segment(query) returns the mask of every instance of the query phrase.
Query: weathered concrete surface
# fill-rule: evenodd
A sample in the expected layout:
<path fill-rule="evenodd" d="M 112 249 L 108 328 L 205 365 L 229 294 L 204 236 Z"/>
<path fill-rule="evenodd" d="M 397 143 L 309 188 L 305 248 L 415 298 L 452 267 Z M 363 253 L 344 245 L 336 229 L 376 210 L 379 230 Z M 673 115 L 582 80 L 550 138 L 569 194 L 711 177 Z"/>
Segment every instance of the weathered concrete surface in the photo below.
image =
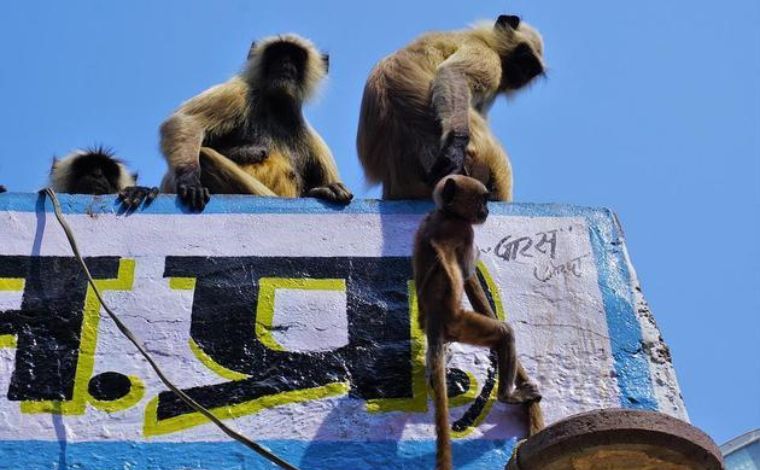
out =
<path fill-rule="evenodd" d="M 722 470 L 723 463 L 719 448 L 709 436 L 685 422 L 661 413 L 641 410 L 607 409 L 580 414 L 556 423 L 533 436 L 520 446 L 510 460 L 506 470 Z"/>
<path fill-rule="evenodd" d="M 148 208 L 131 215 L 120 214 L 113 198 L 61 196 L 63 207 L 90 266 L 113 308 L 145 343 L 172 380 L 232 425 L 302 468 L 416 468 L 433 466 L 434 433 L 424 370 L 424 338 L 415 322 L 410 260 L 412 237 L 428 203 L 357 201 L 342 209 L 315 201 L 216 196 L 203 214 L 184 214 L 172 197 L 161 197 Z M 104 469 L 141 468 L 174 469 L 184 468 L 245 469 L 271 468 L 269 464 L 225 436 L 166 391 L 143 360 L 107 319 L 99 319 L 100 306 L 90 291 L 48 203 L 35 194 L 0 194 L 0 467 Z M 547 423 L 591 409 L 618 407 L 655 410 L 687 419 L 668 351 L 641 296 L 616 219 L 610 211 L 559 205 L 492 204 L 490 220 L 475 235 L 482 254 L 479 275 L 497 311 L 514 323 L 522 362 L 541 387 Z M 461 431 L 455 434 L 454 458 L 457 469 L 503 468 L 515 443 L 527 431 L 524 409 L 494 402 L 492 359 L 482 348 L 451 346 L 452 420 Z"/>

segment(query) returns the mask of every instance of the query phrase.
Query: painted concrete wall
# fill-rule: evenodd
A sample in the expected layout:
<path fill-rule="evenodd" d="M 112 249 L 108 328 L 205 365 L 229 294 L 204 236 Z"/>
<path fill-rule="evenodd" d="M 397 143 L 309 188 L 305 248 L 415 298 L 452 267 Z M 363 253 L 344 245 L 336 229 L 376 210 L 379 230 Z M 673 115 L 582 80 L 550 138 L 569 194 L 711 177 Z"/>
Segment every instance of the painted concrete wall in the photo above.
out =
<path fill-rule="evenodd" d="M 174 382 L 222 418 L 303 469 L 433 468 L 434 436 L 424 369 L 425 340 L 416 323 L 410 260 L 412 236 L 428 203 L 358 201 L 339 209 L 316 201 L 215 197 L 203 214 L 184 214 L 171 197 L 161 197 L 148 208 L 125 216 L 112 198 L 61 196 L 64 209 L 106 300 L 143 341 Z M 33 194 L 0 194 L 0 468 L 57 469 L 258 469 L 272 466 L 227 437 L 169 393 L 100 309 L 45 199 Z M 498 312 L 515 326 L 521 360 L 542 389 L 548 422 L 597 407 L 651 408 L 682 418 L 686 416 L 669 355 L 638 288 L 617 221 L 611 211 L 558 205 L 493 204 L 489 221 L 476 230 L 481 254 L 479 276 Z M 456 469 L 501 469 L 527 426 L 524 409 L 495 402 L 493 358 L 483 349 L 453 344 L 449 363 L 455 437 Z"/>

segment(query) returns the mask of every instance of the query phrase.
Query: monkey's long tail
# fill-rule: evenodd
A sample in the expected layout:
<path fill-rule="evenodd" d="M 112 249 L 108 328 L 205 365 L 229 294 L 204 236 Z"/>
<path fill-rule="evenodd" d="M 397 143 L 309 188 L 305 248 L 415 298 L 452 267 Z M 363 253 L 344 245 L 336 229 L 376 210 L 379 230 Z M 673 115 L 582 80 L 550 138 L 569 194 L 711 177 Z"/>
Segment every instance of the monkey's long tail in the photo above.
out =
<path fill-rule="evenodd" d="M 544 429 L 545 425 L 542 409 L 539 401 L 532 401 L 528 406 L 529 428 L 529 436 L 532 436 Z"/>
<path fill-rule="evenodd" d="M 149 354 L 140 340 L 136 338 L 129 328 L 120 320 L 103 299 L 99 289 L 95 283 L 87 266 L 80 253 L 72 231 L 70 227 L 63 217 L 60 204 L 54 191 L 50 187 L 43 190 L 51 199 L 56 217 L 64 231 L 74 254 L 81 265 L 91 287 L 101 305 L 120 331 L 139 351 L 156 373 L 160 380 L 185 403 L 190 407 L 204 416 L 212 422 L 226 434 L 272 462 L 287 470 L 298 470 L 298 468 L 290 464 L 273 453 L 268 449 L 255 442 L 226 425 L 209 411 L 184 392 L 174 385 L 165 375 Z"/>
<path fill-rule="evenodd" d="M 427 353 L 435 411 L 435 423 L 437 439 L 436 446 L 436 470 L 452 470 L 452 461 L 450 428 L 448 420 L 448 402 L 445 363 L 444 358 L 445 354 L 443 338 L 439 328 L 432 327 L 427 331 L 428 349 Z"/>
<path fill-rule="evenodd" d="M 528 437 L 532 436 L 542 430 L 545 426 L 544 416 L 540 402 L 540 400 L 535 400 L 527 404 L 529 424 Z M 528 381 L 528 375 L 520 362 L 518 360 L 517 377 L 517 381 L 521 382 Z"/>

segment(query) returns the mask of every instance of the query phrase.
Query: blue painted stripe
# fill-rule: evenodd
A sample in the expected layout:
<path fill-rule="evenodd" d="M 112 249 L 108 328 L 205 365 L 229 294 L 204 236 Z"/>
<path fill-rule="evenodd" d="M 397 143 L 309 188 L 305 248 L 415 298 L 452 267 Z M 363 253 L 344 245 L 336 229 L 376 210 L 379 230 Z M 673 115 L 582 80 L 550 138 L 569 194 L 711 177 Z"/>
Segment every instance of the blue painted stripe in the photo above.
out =
<path fill-rule="evenodd" d="M 178 470 L 183 469 L 246 470 L 278 468 L 237 442 L 179 442 L 141 443 L 120 441 L 72 443 L 53 441 L 18 440 L 20 441 L 0 441 L 0 469 L 33 470 L 106 470 L 145 469 Z M 266 440 L 259 442 L 302 470 L 343 469 L 347 470 L 362 469 L 404 469 L 415 470 L 434 467 L 435 441 L 379 441 L 358 442 Z M 456 440 L 452 443 L 454 468 L 464 470 L 503 469 L 515 444 L 515 440 Z"/>
<path fill-rule="evenodd" d="M 633 296 L 631 275 L 624 254 L 622 233 L 614 213 L 608 211 L 601 211 L 586 219 L 598 274 L 598 283 L 602 296 L 612 350 L 614 370 L 616 374 L 620 393 L 621 407 L 639 409 L 658 410 L 658 404 L 654 393 L 648 361 L 642 348 L 642 336 L 641 327 L 635 310 L 636 306 Z"/>
<path fill-rule="evenodd" d="M 433 204 L 428 201 L 383 201 L 371 199 L 358 199 L 345 206 L 328 203 L 310 198 L 299 198 L 295 199 L 243 196 L 215 195 L 202 213 L 195 216 L 206 214 L 303 214 L 367 213 L 374 214 L 424 214 L 431 210 Z M 589 216 L 604 210 L 577 206 L 553 204 L 513 203 L 492 202 L 488 205 L 493 214 L 535 217 L 540 216 Z M 120 203 L 115 196 L 95 196 L 58 194 L 64 214 L 115 214 L 123 213 Z M 0 211 L 31 212 L 43 211 L 52 212 L 52 205 L 46 197 L 33 193 L 2 193 L 0 197 Z M 189 214 L 188 210 L 172 195 L 160 195 L 150 206 L 140 208 L 130 216 L 144 214 Z"/>

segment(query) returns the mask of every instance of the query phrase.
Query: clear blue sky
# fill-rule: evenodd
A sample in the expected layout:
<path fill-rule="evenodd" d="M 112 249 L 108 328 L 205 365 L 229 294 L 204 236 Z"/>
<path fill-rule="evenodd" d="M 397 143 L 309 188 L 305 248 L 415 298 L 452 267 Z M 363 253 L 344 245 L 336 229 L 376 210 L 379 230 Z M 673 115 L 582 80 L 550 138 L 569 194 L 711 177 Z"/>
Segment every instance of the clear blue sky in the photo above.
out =
<path fill-rule="evenodd" d="M 376 197 L 379 191 L 365 188 L 353 145 L 363 82 L 374 63 L 425 30 L 459 28 L 481 18 L 494 18 L 501 13 L 517 13 L 543 31 L 550 76 L 510 102 L 499 100 L 492 110 L 492 125 L 513 158 L 516 201 L 561 202 L 614 208 L 622 219 L 631 255 L 664 337 L 670 345 L 691 420 L 721 442 L 760 424 L 760 196 L 760 4 L 757 0 L 665 2 L 661 0 L 572 2 L 565 0 L 493 2 L 384 0 L 380 1 L 161 1 L 19 1 L 4 5 L 0 21 L 0 181 L 14 191 L 31 191 L 43 187 L 52 155 L 98 142 L 112 146 L 140 172 L 144 184 L 158 184 L 165 166 L 157 147 L 157 126 L 182 101 L 238 71 L 252 39 L 279 32 L 298 31 L 331 53 L 331 77 L 319 101 L 307 109 L 307 116 L 332 147 L 345 181 L 359 197 Z"/>

